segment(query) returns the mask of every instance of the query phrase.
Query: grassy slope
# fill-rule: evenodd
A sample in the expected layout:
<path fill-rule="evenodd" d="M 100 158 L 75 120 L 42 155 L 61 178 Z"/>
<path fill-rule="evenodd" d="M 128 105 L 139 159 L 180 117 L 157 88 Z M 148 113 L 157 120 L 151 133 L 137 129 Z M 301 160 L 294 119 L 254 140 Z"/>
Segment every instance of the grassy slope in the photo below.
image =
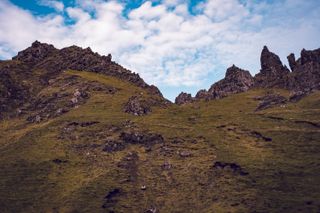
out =
<path fill-rule="evenodd" d="M 64 75 L 78 75 L 85 79 L 97 81 L 121 89 L 113 95 L 95 92 L 87 103 L 62 116 L 41 124 L 27 124 L 23 118 L 0 122 L 0 212 L 69 212 L 107 212 L 113 210 L 117 212 L 141 212 L 154 206 L 161 212 L 249 212 L 255 211 L 260 212 L 298 211 L 315 212 L 320 209 L 320 142 L 320 129 L 309 124 L 294 122 L 304 120 L 320 123 L 320 93 L 314 93 L 296 104 L 288 104 L 285 108 L 277 107 L 259 112 L 253 112 L 258 103 L 252 97 L 264 94 L 266 90 L 257 90 L 235 95 L 219 100 L 181 106 L 171 105 L 167 109 L 153 108 L 152 114 L 145 116 L 133 116 L 122 112 L 122 107 L 131 95 L 142 93 L 147 96 L 142 89 L 116 79 L 92 73 L 70 71 Z M 120 126 L 129 118 L 138 128 L 162 134 L 165 139 L 165 146 L 168 152 L 163 155 L 161 145 L 156 145 L 149 153 L 140 145 L 131 145 L 122 151 L 110 153 L 100 151 L 106 139 L 115 137 L 115 132 L 109 131 L 111 125 Z M 63 127 L 71 121 L 99 121 L 99 124 L 77 129 L 72 133 L 73 138 L 61 138 Z M 250 174 L 246 176 L 237 175 L 230 171 L 218 170 L 211 168 L 215 161 L 237 163 Z M 139 159 L 128 169 L 117 166 L 129 152 L 138 152 Z M 114 189 L 120 189 L 120 193 L 109 202 L 107 210 L 100 207 L 105 203 L 105 196 Z M 251 131 L 256 131 L 267 137 L 273 138 L 269 142 L 253 137 Z M 176 152 L 186 150 L 192 153 L 192 157 L 182 158 Z M 164 170 L 160 167 L 166 161 L 172 164 L 171 170 Z M 52 159 L 68 160 L 66 163 L 55 164 Z M 172 142 L 176 136 L 185 140 L 177 144 Z M 277 91 L 287 96 L 288 91 Z M 46 92 L 50 93 L 55 88 L 48 88 Z M 147 190 L 139 189 L 146 184 Z M 280 116 L 283 120 L 273 119 Z M 133 181 L 127 181 L 129 175 Z"/>

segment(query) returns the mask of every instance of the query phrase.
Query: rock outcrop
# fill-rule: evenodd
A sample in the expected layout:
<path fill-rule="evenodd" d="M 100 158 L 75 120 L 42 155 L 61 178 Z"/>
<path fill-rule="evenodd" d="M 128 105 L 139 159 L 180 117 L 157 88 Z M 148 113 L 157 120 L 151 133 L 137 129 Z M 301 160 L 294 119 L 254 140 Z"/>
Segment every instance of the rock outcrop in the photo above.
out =
<path fill-rule="evenodd" d="M 69 69 L 82 71 L 82 70 L 95 72 L 117 77 L 118 78 L 128 81 L 138 86 L 149 89 L 152 92 L 161 95 L 160 91 L 156 88 L 145 83 L 143 79 L 139 75 L 128 70 L 116 63 L 112 61 L 111 53 L 106 56 L 102 56 L 97 53 L 95 53 L 89 48 L 84 49 L 77 46 L 72 46 L 61 49 L 62 50 L 57 49 L 52 45 L 35 41 L 30 47 L 18 53 L 19 54 L 11 59 L 25 63 L 33 69 L 43 70 L 47 71 L 41 75 L 43 82 L 48 82 L 49 79 L 63 71 Z"/>
<path fill-rule="evenodd" d="M 124 108 L 124 112 L 138 116 L 145 115 L 151 112 L 151 104 L 147 101 L 142 98 L 144 97 L 136 96 L 132 96 L 132 98 L 131 96 L 126 104 L 125 104 Z"/>
<path fill-rule="evenodd" d="M 189 103 L 198 100 L 206 100 L 219 99 L 228 96 L 228 95 L 237 93 L 244 92 L 252 88 L 278 88 L 290 90 L 299 95 L 299 97 L 303 97 L 311 92 L 311 91 L 320 89 L 320 49 L 312 50 L 308 51 L 304 49 L 301 52 L 301 57 L 296 60 L 295 55 L 291 53 L 287 58 L 292 72 L 284 65 L 282 63 L 279 56 L 269 50 L 265 45 L 260 56 L 261 68 L 259 73 L 252 77 L 249 72 L 241 69 L 233 65 L 233 66 L 227 69 L 225 78 L 212 85 L 208 91 L 203 89 L 199 91 L 194 98 L 190 95 L 182 92 L 176 99 L 176 104 Z"/>
<path fill-rule="evenodd" d="M 280 106 L 286 104 L 287 100 L 288 101 L 285 97 L 278 94 L 267 94 L 267 95 L 260 97 L 256 97 L 255 99 L 259 101 L 261 101 L 256 109 L 256 111 L 258 111 L 262 110 L 275 106 Z"/>
<path fill-rule="evenodd" d="M 232 67 L 228 68 L 226 73 L 225 78 L 212 85 L 210 89 L 208 91 L 202 90 L 201 90 L 197 93 L 196 98 L 197 100 L 202 99 L 210 100 L 213 99 L 219 99 L 227 96 L 231 94 L 234 94 L 247 91 L 249 89 L 253 86 L 254 81 L 249 71 L 243 70 L 233 65 Z"/>
<path fill-rule="evenodd" d="M 275 54 L 269 51 L 269 50 L 265 45 L 260 56 L 261 68 L 260 73 L 259 73 L 254 77 L 255 83 L 255 87 L 272 88 L 287 88 L 289 83 L 289 78 L 288 74 L 290 73 L 289 69 L 284 65 L 282 63 L 279 57 Z"/>
<path fill-rule="evenodd" d="M 100 73 L 105 75 L 112 76 L 131 83 L 144 89 L 147 93 L 160 100 L 167 103 L 168 101 L 164 99 L 158 88 L 152 85 L 147 85 L 139 75 L 128 70 L 113 61 L 111 54 L 104 56 L 95 53 L 89 48 L 84 49 L 76 46 L 73 46 L 61 49 L 57 49 L 52 45 L 35 41 L 31 46 L 20 52 L 11 60 L 5 61 L 0 61 L 0 119 L 10 116 L 16 109 L 36 98 L 39 92 L 46 87 L 50 86 L 50 82 L 58 78 L 66 70 L 86 71 Z M 71 100 L 77 102 L 76 97 Z"/>
<path fill-rule="evenodd" d="M 180 105 L 188 103 L 192 103 L 194 100 L 194 99 L 191 95 L 191 94 L 186 93 L 182 92 L 176 97 L 175 102 L 176 104 Z"/>
<path fill-rule="evenodd" d="M 288 57 L 289 63 L 292 70 L 292 73 L 290 73 L 291 83 L 289 89 L 296 91 L 302 91 L 306 93 L 310 91 L 315 89 L 319 90 L 320 88 L 320 47 L 319 49 L 308 51 L 304 49 L 301 52 L 301 57 L 297 60 L 295 60 L 294 54 L 290 54 Z"/>

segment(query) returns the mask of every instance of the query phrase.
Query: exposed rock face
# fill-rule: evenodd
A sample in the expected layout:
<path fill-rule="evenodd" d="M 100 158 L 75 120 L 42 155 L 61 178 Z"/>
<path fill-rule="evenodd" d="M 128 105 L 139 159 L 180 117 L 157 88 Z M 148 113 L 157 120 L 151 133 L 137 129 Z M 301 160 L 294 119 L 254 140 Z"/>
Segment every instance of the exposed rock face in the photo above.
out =
<path fill-rule="evenodd" d="M 242 176 L 248 175 L 249 173 L 244 170 L 241 166 L 235 163 L 229 163 L 217 161 L 217 162 L 214 163 L 213 168 L 217 170 L 229 170 L 233 172 L 234 174 L 238 174 Z"/>
<path fill-rule="evenodd" d="M 137 74 L 133 73 L 116 63 L 112 61 L 112 55 L 102 56 L 97 53 L 95 53 L 89 48 L 83 49 L 76 46 L 72 46 L 58 50 L 52 45 L 38 42 L 40 41 L 35 41 L 32 46 L 20 52 L 19 52 L 17 56 L 13 57 L 13 60 L 17 60 L 25 63 L 29 65 L 34 69 L 39 69 L 46 70 L 47 73 L 43 73 L 42 77 L 44 82 L 47 82 L 53 75 L 57 75 L 61 71 L 69 69 L 83 71 L 81 70 L 96 72 L 117 77 L 118 78 L 134 83 L 134 84 L 144 88 L 150 89 L 150 91 L 159 95 L 161 94 L 159 90 L 153 86 L 152 87 L 145 83 L 141 77 Z"/>
<path fill-rule="evenodd" d="M 279 106 L 285 104 L 286 104 L 287 100 L 285 97 L 278 94 L 269 94 L 267 95 L 262 97 L 258 97 L 255 99 L 261 101 L 256 109 L 256 111 L 258 111 L 262 110 L 275 106 Z"/>
<path fill-rule="evenodd" d="M 193 102 L 194 100 L 194 99 L 191 95 L 191 94 L 186 93 L 182 92 L 176 97 L 175 102 L 176 104 L 180 105 Z"/>
<path fill-rule="evenodd" d="M 20 52 L 10 61 L 0 61 L 0 119 L 11 115 L 19 107 L 29 102 L 37 97 L 40 91 L 50 85 L 50 82 L 58 78 L 63 71 L 68 69 L 82 71 L 88 71 L 95 72 L 115 77 L 132 83 L 145 89 L 147 93 L 151 94 L 164 102 L 166 102 L 158 88 L 154 86 L 146 84 L 140 76 L 124 68 L 118 64 L 112 61 L 112 55 L 102 56 L 88 48 L 84 49 L 76 46 L 67 47 L 60 50 L 51 45 L 35 41 L 30 47 Z M 79 97 L 73 97 L 71 101 L 74 105 L 79 101 Z M 100 86 L 97 85 L 97 90 L 106 90 Z"/>
<path fill-rule="evenodd" d="M 301 56 L 296 62 L 293 54 L 289 54 L 288 58 L 292 72 L 290 76 L 291 78 L 291 84 L 289 88 L 290 89 L 296 91 L 302 91 L 306 93 L 307 92 L 314 89 L 320 89 L 320 48 L 315 50 L 309 51 L 303 49 L 301 52 Z"/>
<path fill-rule="evenodd" d="M 296 94 L 300 94 L 299 97 L 302 97 L 314 90 L 320 90 L 320 48 L 315 50 L 308 51 L 303 49 L 301 52 L 301 56 L 297 61 L 294 54 L 290 54 L 287 58 L 292 72 L 283 64 L 278 56 L 270 51 L 265 45 L 260 56 L 261 70 L 253 79 L 249 72 L 240 69 L 235 66 L 228 68 L 225 78 L 214 84 L 211 87 L 208 91 L 203 89 L 198 92 L 194 98 L 190 97 L 188 94 L 182 93 L 176 98 L 176 103 L 180 103 L 191 102 L 195 100 L 209 100 L 222 98 L 234 93 L 244 92 L 254 87 L 257 88 L 279 88 L 291 90 Z"/>
<path fill-rule="evenodd" d="M 128 101 L 124 107 L 124 112 L 129 113 L 135 115 L 143 115 L 147 114 L 151 112 L 151 108 L 150 104 L 148 104 L 146 100 L 139 96 L 132 96 Z"/>
<path fill-rule="evenodd" d="M 251 88 L 254 82 L 252 77 L 249 71 L 243 70 L 233 65 L 232 67 L 228 68 L 226 74 L 225 79 L 224 79 L 216 84 L 215 84 L 209 89 L 209 93 L 215 94 L 216 97 L 224 97 L 228 95 L 228 94 L 232 94 L 246 91 L 250 88 Z"/>
<path fill-rule="evenodd" d="M 255 86 L 257 87 L 272 88 L 276 87 L 277 88 L 287 88 L 289 83 L 288 76 L 290 72 L 288 68 L 282 64 L 282 63 L 279 57 L 275 54 L 269 51 L 267 47 L 265 45 L 262 51 L 260 60 L 261 64 L 261 68 L 260 73 L 257 74 L 254 79 L 255 79 Z"/>
<path fill-rule="evenodd" d="M 226 73 L 225 78 L 214 84 L 211 87 L 208 91 L 202 90 L 199 91 L 196 96 L 196 99 L 204 99 L 208 100 L 213 99 L 217 99 L 225 97 L 229 95 L 230 94 L 235 94 L 240 92 L 244 92 L 251 88 L 252 87 L 254 82 L 253 78 L 249 72 L 250 71 L 243 70 L 233 65 L 232 67 L 228 68 Z"/>
<path fill-rule="evenodd" d="M 57 52 L 57 49 L 52 45 L 38 42 L 40 41 L 35 41 L 31 46 L 24 50 L 18 53 L 19 54 L 11 59 L 16 60 L 17 60 L 33 65 L 38 63 L 51 55 L 56 52 Z"/>

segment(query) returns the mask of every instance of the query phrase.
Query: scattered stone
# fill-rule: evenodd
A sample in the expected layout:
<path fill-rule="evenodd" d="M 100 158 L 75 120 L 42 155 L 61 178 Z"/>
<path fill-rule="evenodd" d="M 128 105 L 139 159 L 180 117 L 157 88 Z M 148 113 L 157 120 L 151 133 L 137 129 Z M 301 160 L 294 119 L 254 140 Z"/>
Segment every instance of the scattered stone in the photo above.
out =
<path fill-rule="evenodd" d="M 166 160 L 162 166 L 161 165 L 162 169 L 166 170 L 170 170 L 172 168 L 172 164 L 171 164 L 167 161 Z"/>
<path fill-rule="evenodd" d="M 149 103 L 141 97 L 139 96 L 132 96 L 129 100 L 125 105 L 124 108 L 124 112 L 132 114 L 138 116 L 145 115 L 151 112 L 151 108 Z"/>
<path fill-rule="evenodd" d="M 121 151 L 125 149 L 125 146 L 122 141 L 108 140 L 107 140 L 105 145 L 104 146 L 103 151 L 106 152 L 110 152 Z"/>
<path fill-rule="evenodd" d="M 191 157 L 192 155 L 192 153 L 188 151 L 178 151 L 179 156 L 182 157 L 186 158 L 187 157 Z"/>
<path fill-rule="evenodd" d="M 145 211 L 143 212 L 146 213 L 157 213 L 157 209 L 155 207 L 151 207 L 153 208 L 148 209 Z"/>
<path fill-rule="evenodd" d="M 243 170 L 243 168 L 239 165 L 235 163 L 228 163 L 217 161 L 216 161 L 213 166 L 213 168 L 218 169 L 229 169 L 234 173 L 238 174 L 242 176 L 248 175 L 249 173 Z"/>
<path fill-rule="evenodd" d="M 159 134 L 152 133 L 134 132 L 124 132 L 122 133 L 121 133 L 120 137 L 125 143 L 132 144 L 139 144 L 148 145 L 148 146 L 160 143 L 163 143 L 164 141 L 163 137 Z"/>
<path fill-rule="evenodd" d="M 35 120 L 33 120 L 37 123 L 40 123 L 41 121 L 41 116 L 40 115 L 36 115 L 35 118 Z"/>
<path fill-rule="evenodd" d="M 148 188 L 144 185 L 142 185 L 140 189 L 142 190 L 146 190 Z"/>

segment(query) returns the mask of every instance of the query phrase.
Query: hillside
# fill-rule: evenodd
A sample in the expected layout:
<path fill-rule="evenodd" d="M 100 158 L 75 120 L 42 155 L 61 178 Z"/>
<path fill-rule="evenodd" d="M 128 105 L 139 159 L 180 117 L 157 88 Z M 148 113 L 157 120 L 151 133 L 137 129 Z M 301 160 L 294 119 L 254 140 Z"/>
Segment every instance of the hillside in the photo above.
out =
<path fill-rule="evenodd" d="M 304 92 L 295 83 L 283 84 L 283 79 L 293 76 L 306 76 L 297 71 L 289 72 L 275 85 L 261 82 L 274 82 L 266 71 L 268 78 L 254 77 L 237 67 L 231 67 L 225 78 L 194 98 L 185 93 L 178 105 L 165 100 L 156 87 L 147 85 L 139 76 L 123 68 L 104 56 L 97 55 L 90 50 L 75 47 L 59 50 L 36 41 L 31 48 L 21 52 L 13 60 L 0 62 L 0 120 L 0 212 L 219 212 L 320 212 L 320 94 L 316 78 L 320 75 L 317 62 L 320 58 L 314 57 L 308 63 L 297 59 L 296 67 L 307 66 L 314 68 L 310 75 L 315 83 L 307 84 L 310 80 L 302 81 L 304 85 L 312 85 Z M 268 70 L 268 64 L 261 69 Z"/>

